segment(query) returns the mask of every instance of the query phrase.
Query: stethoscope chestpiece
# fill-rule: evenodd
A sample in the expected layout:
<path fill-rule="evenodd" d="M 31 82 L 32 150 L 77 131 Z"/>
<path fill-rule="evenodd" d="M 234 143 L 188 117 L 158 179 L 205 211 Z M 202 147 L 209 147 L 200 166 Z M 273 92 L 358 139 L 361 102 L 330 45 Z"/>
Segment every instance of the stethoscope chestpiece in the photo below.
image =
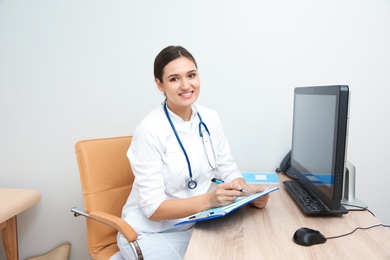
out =
<path fill-rule="evenodd" d="M 197 180 L 194 178 L 191 177 L 186 180 L 186 184 L 189 189 L 195 189 L 197 186 Z"/>

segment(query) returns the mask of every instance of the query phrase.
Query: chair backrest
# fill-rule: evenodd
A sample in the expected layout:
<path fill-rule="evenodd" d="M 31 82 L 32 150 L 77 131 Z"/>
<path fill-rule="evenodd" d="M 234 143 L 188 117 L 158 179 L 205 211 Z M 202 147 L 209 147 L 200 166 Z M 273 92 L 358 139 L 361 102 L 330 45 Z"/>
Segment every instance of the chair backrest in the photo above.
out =
<path fill-rule="evenodd" d="M 76 153 L 80 175 L 84 202 L 84 209 L 87 213 L 96 210 L 105 212 L 120 217 L 122 209 L 130 193 L 134 179 L 130 164 L 126 154 L 132 139 L 131 135 L 124 137 L 119 137 L 99 139 L 85 140 L 77 142 L 75 146 Z M 119 250 L 116 244 L 116 239 L 117 231 L 112 228 L 93 220 L 86 218 L 89 252 L 94 259 L 107 259 L 112 255 Z"/>

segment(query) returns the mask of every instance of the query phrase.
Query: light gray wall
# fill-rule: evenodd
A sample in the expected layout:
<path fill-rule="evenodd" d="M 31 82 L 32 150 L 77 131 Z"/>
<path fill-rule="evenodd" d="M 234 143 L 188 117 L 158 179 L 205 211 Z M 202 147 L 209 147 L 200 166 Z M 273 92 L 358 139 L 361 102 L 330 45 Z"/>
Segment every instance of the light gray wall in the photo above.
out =
<path fill-rule="evenodd" d="M 74 151 L 74 143 L 81 139 L 127 135 L 131 135 L 142 117 L 164 99 L 153 84 L 152 65 L 155 55 L 164 47 L 171 44 L 180 44 L 189 49 L 197 58 L 202 82 L 202 92 L 199 103 L 215 109 L 219 112 L 235 158 L 243 171 L 273 171 L 290 148 L 293 88 L 299 86 L 333 84 L 349 84 L 352 90 L 352 96 L 349 147 L 349 159 L 357 168 L 357 196 L 365 202 L 381 221 L 390 224 L 389 197 L 387 196 L 390 177 L 387 170 L 390 142 L 388 137 L 390 104 L 388 100 L 390 81 L 390 4 L 388 0 L 308 1 L 233 1 L 225 0 L 205 1 L 104 1 L 0 0 L 0 187 L 37 188 L 42 194 L 42 202 L 18 216 L 20 252 L 20 259 L 46 252 L 64 242 L 72 242 L 71 259 L 88 259 L 84 219 L 72 217 L 69 209 L 74 206 L 83 207 L 78 171 Z"/>

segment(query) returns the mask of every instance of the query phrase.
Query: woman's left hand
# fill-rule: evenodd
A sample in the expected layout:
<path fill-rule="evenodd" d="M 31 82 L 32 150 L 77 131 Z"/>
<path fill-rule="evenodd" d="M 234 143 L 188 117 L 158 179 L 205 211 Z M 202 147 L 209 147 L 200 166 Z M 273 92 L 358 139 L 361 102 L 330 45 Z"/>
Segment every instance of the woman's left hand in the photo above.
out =
<path fill-rule="evenodd" d="M 250 203 L 252 205 L 260 209 L 265 207 L 268 202 L 270 195 L 268 194 L 265 195 L 257 199 Z M 255 193 L 262 192 L 264 189 L 258 186 L 252 186 L 251 188 L 251 192 Z"/>
<path fill-rule="evenodd" d="M 243 178 L 238 178 L 233 181 L 233 182 L 237 182 L 243 188 L 251 193 L 258 193 L 264 191 L 264 188 L 260 186 L 256 185 L 249 185 L 245 182 Z M 265 207 L 268 202 L 270 195 L 268 194 L 265 195 L 257 199 L 250 203 L 252 205 L 260 209 Z"/>

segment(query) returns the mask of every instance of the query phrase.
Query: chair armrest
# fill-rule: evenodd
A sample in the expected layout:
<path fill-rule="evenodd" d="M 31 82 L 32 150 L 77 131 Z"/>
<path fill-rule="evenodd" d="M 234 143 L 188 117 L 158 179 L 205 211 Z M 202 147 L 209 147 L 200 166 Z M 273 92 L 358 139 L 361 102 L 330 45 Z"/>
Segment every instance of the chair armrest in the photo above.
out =
<path fill-rule="evenodd" d="M 138 236 L 138 235 L 131 226 L 131 225 L 122 219 L 116 216 L 100 211 L 90 211 L 89 214 L 90 218 L 98 221 L 102 223 L 110 226 L 117 230 L 126 238 L 128 242 L 133 242 L 137 240 Z"/>
<path fill-rule="evenodd" d="M 127 222 L 120 218 L 111 214 L 106 213 L 101 211 L 92 211 L 88 213 L 76 208 L 72 208 L 71 211 L 75 213 L 74 215 L 77 216 L 81 215 L 94 220 L 100 222 L 113 228 L 120 232 L 127 240 L 130 243 L 136 241 L 138 237 L 137 233 L 134 230 Z"/>

